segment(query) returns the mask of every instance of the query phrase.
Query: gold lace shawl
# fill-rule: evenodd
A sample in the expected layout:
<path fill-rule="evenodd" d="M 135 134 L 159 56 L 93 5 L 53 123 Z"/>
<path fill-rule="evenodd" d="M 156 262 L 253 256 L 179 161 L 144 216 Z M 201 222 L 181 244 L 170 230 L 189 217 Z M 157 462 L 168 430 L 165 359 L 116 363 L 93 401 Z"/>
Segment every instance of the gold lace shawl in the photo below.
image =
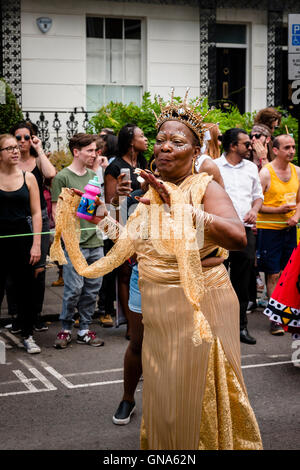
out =
<path fill-rule="evenodd" d="M 161 207 L 158 230 L 155 231 L 156 237 L 151 237 L 152 246 L 159 252 L 163 251 L 167 254 L 175 255 L 177 260 L 181 283 L 188 301 L 192 304 L 194 311 L 194 326 L 193 341 L 195 345 L 201 344 L 202 340 L 212 342 L 212 333 L 209 325 L 200 309 L 200 303 L 204 293 L 204 281 L 199 250 L 197 246 L 197 232 L 193 224 L 192 211 L 185 212 L 184 220 L 185 228 L 182 232 L 182 206 L 189 204 L 200 206 L 208 183 L 213 179 L 205 173 L 201 173 L 187 178 L 181 186 L 177 186 L 171 183 L 164 183 L 170 193 L 171 207 L 169 216 L 164 210 L 161 199 L 156 191 L 151 187 L 147 192 L 144 198 L 149 198 L 151 203 Z M 106 274 L 122 264 L 135 253 L 134 236 L 143 236 L 144 228 L 148 227 L 148 234 L 151 233 L 151 218 L 149 214 L 149 206 L 140 203 L 134 212 L 129 218 L 116 243 L 107 255 L 89 266 L 80 250 L 78 232 L 79 224 L 76 213 L 80 198 L 67 188 L 63 188 L 57 204 L 56 215 L 56 231 L 55 238 L 50 250 L 50 256 L 52 260 L 56 260 L 60 264 L 67 264 L 60 242 L 60 237 L 63 236 L 66 249 L 73 265 L 77 272 L 84 277 L 95 278 Z M 112 218 L 106 217 L 101 225 L 116 225 Z M 179 233 L 188 233 L 188 243 L 183 234 L 180 239 Z M 188 194 L 181 189 L 187 186 L 191 189 Z M 170 236 L 165 239 L 164 234 L 167 227 Z"/>

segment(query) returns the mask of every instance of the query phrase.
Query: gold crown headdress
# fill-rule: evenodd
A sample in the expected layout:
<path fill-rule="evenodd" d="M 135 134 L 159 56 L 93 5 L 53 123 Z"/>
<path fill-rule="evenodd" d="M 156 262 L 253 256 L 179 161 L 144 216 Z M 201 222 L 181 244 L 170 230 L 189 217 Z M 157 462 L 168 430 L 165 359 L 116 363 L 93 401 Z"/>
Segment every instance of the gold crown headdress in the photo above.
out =
<path fill-rule="evenodd" d="M 182 122 L 186 125 L 195 133 L 199 140 L 201 147 L 203 144 L 205 131 L 208 129 L 204 129 L 204 120 L 210 110 L 205 114 L 203 116 L 199 113 L 195 113 L 195 108 L 199 105 L 202 99 L 198 98 L 192 106 L 188 106 L 187 99 L 190 88 L 187 88 L 184 98 L 182 103 L 175 104 L 174 99 L 174 88 L 172 88 L 171 93 L 171 97 L 170 101 L 166 106 L 162 106 L 161 98 L 159 96 L 159 102 L 161 110 L 161 114 L 158 116 L 154 113 L 157 122 L 156 127 L 158 130 L 162 124 L 167 121 L 174 120 Z"/>

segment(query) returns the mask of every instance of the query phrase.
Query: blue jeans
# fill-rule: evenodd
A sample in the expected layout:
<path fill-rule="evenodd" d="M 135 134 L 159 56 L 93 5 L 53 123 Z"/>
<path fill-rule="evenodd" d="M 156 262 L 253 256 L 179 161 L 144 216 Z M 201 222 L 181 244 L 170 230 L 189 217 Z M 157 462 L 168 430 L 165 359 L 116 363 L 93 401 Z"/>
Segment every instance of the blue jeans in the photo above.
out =
<path fill-rule="evenodd" d="M 63 296 L 62 311 L 60 317 L 63 329 L 71 330 L 73 325 L 73 319 L 75 312 L 76 307 L 79 314 L 79 327 L 81 330 L 88 329 L 94 313 L 97 298 L 102 282 L 102 277 L 94 279 L 89 279 L 79 275 L 74 268 L 70 260 L 66 251 L 65 254 L 68 264 L 63 266 L 64 290 Z M 96 261 L 103 256 L 103 247 L 98 247 L 96 248 L 80 248 L 83 255 L 89 265 Z"/>
<path fill-rule="evenodd" d="M 142 314 L 141 305 L 141 295 L 138 284 L 139 275 L 138 268 L 138 264 L 135 264 L 132 269 L 131 278 L 130 276 L 129 298 L 128 305 L 130 310 L 136 313 Z"/>

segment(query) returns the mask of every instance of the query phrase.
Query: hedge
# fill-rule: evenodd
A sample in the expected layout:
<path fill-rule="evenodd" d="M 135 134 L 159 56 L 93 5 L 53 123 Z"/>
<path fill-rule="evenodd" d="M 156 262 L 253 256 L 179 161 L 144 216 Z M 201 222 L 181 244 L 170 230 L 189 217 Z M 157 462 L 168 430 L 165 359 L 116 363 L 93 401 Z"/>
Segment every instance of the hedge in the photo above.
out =
<path fill-rule="evenodd" d="M 89 132 L 94 133 L 99 133 L 103 127 L 113 128 L 116 134 L 126 123 L 134 123 L 142 129 L 149 141 L 149 147 L 146 156 L 147 158 L 151 157 L 156 135 L 155 118 L 153 111 L 158 115 L 160 112 L 159 98 L 155 96 L 151 101 L 150 93 L 146 92 L 143 96 L 142 104 L 139 106 L 133 103 L 126 105 L 122 103 L 115 102 L 111 102 L 107 105 L 100 108 L 97 114 L 90 119 L 89 128 Z M 243 128 L 249 133 L 253 125 L 255 115 L 259 110 L 251 113 L 247 112 L 243 114 L 239 112 L 238 108 L 232 105 L 225 112 L 218 108 L 212 108 L 204 121 L 218 123 L 222 133 L 230 128 L 237 127 Z M 282 115 L 282 119 L 280 127 L 276 129 L 274 135 L 284 134 L 288 131 L 295 139 L 297 147 L 298 143 L 298 121 L 294 118 L 285 110 L 279 107 L 278 109 Z M 195 109 L 203 114 L 207 112 L 209 108 L 207 98 Z M 173 99 L 180 103 L 180 96 Z M 191 100 L 190 104 L 195 103 L 195 100 Z"/>

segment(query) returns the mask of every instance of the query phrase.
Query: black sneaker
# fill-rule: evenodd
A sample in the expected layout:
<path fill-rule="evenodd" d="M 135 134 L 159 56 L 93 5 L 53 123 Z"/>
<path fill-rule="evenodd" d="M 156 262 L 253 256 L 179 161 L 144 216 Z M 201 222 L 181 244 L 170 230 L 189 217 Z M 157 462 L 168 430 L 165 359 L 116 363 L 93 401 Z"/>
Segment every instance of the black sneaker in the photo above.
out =
<path fill-rule="evenodd" d="M 12 323 L 11 333 L 16 334 L 20 333 L 21 332 L 21 328 L 17 320 L 13 320 Z"/>
<path fill-rule="evenodd" d="M 133 413 L 135 409 L 135 402 L 128 402 L 130 401 L 122 400 L 115 414 L 112 419 L 113 423 L 117 425 L 125 425 L 130 423 L 131 416 Z"/>
<path fill-rule="evenodd" d="M 272 321 L 270 325 L 270 333 L 273 335 L 280 336 L 284 335 L 285 332 L 281 324 L 276 322 Z"/>
<path fill-rule="evenodd" d="M 41 319 L 38 319 L 34 327 L 34 330 L 37 332 L 47 331 L 48 330 L 48 326 L 43 322 L 42 323 Z"/>
<path fill-rule="evenodd" d="M 255 300 L 255 302 L 253 301 L 249 301 L 248 304 L 246 312 L 247 314 L 251 313 L 255 310 L 256 310 L 258 306 Z"/>

